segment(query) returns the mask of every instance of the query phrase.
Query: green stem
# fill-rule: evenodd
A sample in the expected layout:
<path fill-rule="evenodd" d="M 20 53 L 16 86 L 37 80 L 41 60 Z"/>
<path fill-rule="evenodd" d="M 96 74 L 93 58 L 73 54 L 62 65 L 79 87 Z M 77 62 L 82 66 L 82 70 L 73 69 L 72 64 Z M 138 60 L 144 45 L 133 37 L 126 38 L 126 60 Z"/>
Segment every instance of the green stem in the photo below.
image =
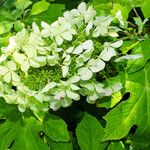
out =
<path fill-rule="evenodd" d="M 39 122 L 43 123 L 43 118 L 42 118 L 35 113 L 34 112 L 35 117 L 39 120 Z"/>
<path fill-rule="evenodd" d="M 134 6 L 133 9 L 135 13 L 136 16 L 139 17 L 139 15 L 136 10 Z"/>
<path fill-rule="evenodd" d="M 137 28 L 137 26 L 132 23 L 128 21 L 127 21 L 132 27 Z"/>
<path fill-rule="evenodd" d="M 131 36 L 128 36 L 120 38 L 117 40 L 126 40 L 131 38 Z"/>

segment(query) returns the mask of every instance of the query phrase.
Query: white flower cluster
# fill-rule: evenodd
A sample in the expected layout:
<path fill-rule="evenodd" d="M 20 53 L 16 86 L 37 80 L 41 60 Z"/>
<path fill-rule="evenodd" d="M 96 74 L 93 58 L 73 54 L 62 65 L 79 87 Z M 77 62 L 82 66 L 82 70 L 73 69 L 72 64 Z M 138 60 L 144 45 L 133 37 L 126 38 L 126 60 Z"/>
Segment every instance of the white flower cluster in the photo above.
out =
<path fill-rule="evenodd" d="M 63 17 L 59 17 L 58 20 L 50 25 L 41 21 L 42 31 L 34 22 L 31 30 L 24 29 L 20 32 L 10 38 L 8 47 L 2 47 L 2 54 L 0 57 L 0 97 L 3 97 L 8 104 L 18 104 L 19 111 L 24 112 L 28 108 L 34 111 L 46 111 L 50 108 L 56 110 L 62 107 L 66 107 L 70 106 L 73 100 L 78 101 L 81 95 L 86 96 L 89 103 L 93 103 L 104 96 L 109 96 L 114 92 L 119 91 L 122 87 L 120 83 L 117 83 L 108 87 L 96 80 L 96 74 L 103 70 L 106 66 L 107 62 L 111 60 L 111 58 L 117 55 L 116 49 L 122 45 L 123 41 L 121 40 L 114 42 L 106 41 L 108 42 L 101 42 L 100 37 L 109 37 L 113 38 L 118 36 L 117 31 L 119 31 L 118 27 L 110 26 L 114 18 L 111 16 L 96 16 L 96 12 L 91 6 L 87 7 L 85 3 L 81 3 L 77 9 L 65 12 Z M 33 81 L 32 86 L 39 85 L 38 89 L 30 89 L 30 81 L 26 80 L 30 77 Z M 37 77 L 39 82 L 44 82 L 44 87 L 37 83 Z M 99 48 L 94 47 L 96 42 L 100 44 Z M 39 71 L 39 74 L 32 75 L 35 71 Z M 44 72 L 44 75 L 41 73 Z"/>

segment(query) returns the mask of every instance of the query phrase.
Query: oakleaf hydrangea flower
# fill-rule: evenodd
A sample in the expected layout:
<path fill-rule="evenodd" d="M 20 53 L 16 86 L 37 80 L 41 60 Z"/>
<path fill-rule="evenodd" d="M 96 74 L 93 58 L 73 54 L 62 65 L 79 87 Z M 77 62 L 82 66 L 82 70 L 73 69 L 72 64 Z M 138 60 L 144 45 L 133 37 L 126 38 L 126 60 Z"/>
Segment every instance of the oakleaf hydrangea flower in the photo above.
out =
<path fill-rule="evenodd" d="M 2 75 L 5 82 L 10 83 L 11 81 L 14 82 L 12 81 L 16 82 L 19 82 L 20 80 L 19 74 L 18 76 L 17 73 L 15 71 L 17 70 L 16 63 L 12 60 L 5 63 L 7 64 L 4 66 L 0 66 L 0 75 Z"/>
<path fill-rule="evenodd" d="M 61 45 L 62 44 L 64 40 L 71 41 L 73 37 L 73 35 L 77 34 L 76 33 L 76 30 L 72 28 L 72 26 L 68 21 L 67 22 L 65 18 L 61 17 L 59 18 L 58 19 L 58 20 L 53 23 L 50 25 L 49 25 L 44 22 L 41 23 L 43 24 L 41 24 L 44 29 L 41 31 L 44 38 L 45 37 L 50 37 L 55 40 L 58 45 Z"/>
<path fill-rule="evenodd" d="M 42 21 L 41 24 L 42 30 L 34 22 L 31 29 L 24 29 L 11 37 L 10 37 L 8 46 L 1 48 L 2 53 L 0 57 L 0 95 L 7 103 L 18 105 L 18 109 L 22 112 L 29 108 L 35 112 L 42 111 L 47 111 L 50 109 L 56 110 L 62 107 L 67 107 L 71 105 L 73 101 L 79 101 L 82 96 L 85 96 L 88 103 L 94 104 L 97 100 L 102 98 L 105 96 L 110 96 L 117 91 L 121 90 L 122 86 L 120 82 L 107 86 L 105 84 L 103 77 L 112 62 L 116 61 L 117 62 L 123 59 L 139 58 L 139 56 L 123 56 L 118 58 L 118 50 L 124 42 L 115 38 L 119 36 L 117 32 L 121 30 L 116 26 L 112 26 L 112 21 L 117 17 L 109 16 L 97 16 L 95 11 L 92 6 L 87 6 L 83 1 L 77 8 L 70 11 L 66 11 L 63 16 L 58 18 L 54 23 L 48 24 Z M 120 12 L 116 14 L 120 22 L 123 24 Z"/>

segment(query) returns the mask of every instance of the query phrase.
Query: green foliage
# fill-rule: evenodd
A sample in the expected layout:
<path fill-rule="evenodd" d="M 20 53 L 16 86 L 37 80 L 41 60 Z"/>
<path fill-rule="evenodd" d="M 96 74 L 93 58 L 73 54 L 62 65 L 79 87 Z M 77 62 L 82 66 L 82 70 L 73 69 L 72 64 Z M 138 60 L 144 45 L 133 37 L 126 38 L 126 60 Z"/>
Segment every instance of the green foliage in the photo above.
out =
<path fill-rule="evenodd" d="M 139 71 L 132 74 L 128 74 L 128 78 L 127 79 L 125 89 L 126 87 L 126 92 L 130 92 L 130 97 L 127 101 L 123 102 L 106 115 L 106 119 L 107 123 L 105 130 L 105 134 L 103 140 L 113 140 L 122 138 L 128 134 L 130 129 L 133 125 L 137 125 L 138 127 L 137 131 L 134 136 L 136 137 L 134 138 L 139 138 L 142 136 L 143 138 L 147 138 L 147 141 L 150 134 L 149 129 L 149 112 L 150 114 L 149 105 L 149 95 L 148 93 L 150 92 L 149 83 L 150 75 L 149 77 L 150 66 L 148 62 L 145 67 Z M 115 120 L 115 121 L 112 120 L 116 119 Z M 142 107 L 143 109 L 140 108 Z"/>
<path fill-rule="evenodd" d="M 30 24 L 33 22 L 35 22 L 40 25 L 41 21 L 46 21 L 44 22 L 50 23 L 54 22 L 58 17 L 62 15 L 62 11 L 64 10 L 64 5 L 62 4 L 51 4 L 45 12 L 41 11 L 41 13 L 38 13 L 37 15 L 37 13 L 33 16 L 32 16 L 27 19 L 27 23 L 31 23 Z"/>
<path fill-rule="evenodd" d="M 128 15 L 128 9 L 127 8 L 122 6 L 123 5 L 118 4 L 114 4 L 113 7 L 113 9 L 111 11 L 112 15 L 116 16 L 114 15 L 120 10 L 122 14 L 123 20 L 127 20 L 128 18 L 129 13 Z"/>
<path fill-rule="evenodd" d="M 150 11 L 149 10 L 150 0 L 144 0 L 144 2 L 141 6 L 142 11 L 145 17 L 146 18 L 150 18 Z"/>
<path fill-rule="evenodd" d="M 0 139 L 1 137 L 0 145 L 0 149 L 8 149 L 10 146 L 12 150 L 18 150 L 22 149 L 23 146 L 25 150 L 29 150 L 33 149 L 38 150 L 44 149 L 42 150 L 47 150 L 49 149 L 48 145 L 49 143 L 50 147 L 51 147 L 57 150 L 60 147 L 64 145 L 66 148 L 71 149 L 73 145 L 69 142 L 70 138 L 67 130 L 67 126 L 63 120 L 55 116 L 50 115 L 46 116 L 43 122 L 40 122 L 42 121 L 36 119 L 36 118 L 30 115 L 33 115 L 29 112 L 25 115 L 29 117 L 20 116 L 18 112 L 14 113 L 14 106 L 12 105 L 13 106 L 6 104 L 1 104 L 0 110 L 1 112 L 1 117 L 7 118 L 2 124 L 1 122 L 0 131 Z M 44 139 L 48 139 L 48 144 L 44 142 Z M 3 116 L 2 114 L 3 111 Z"/>
<path fill-rule="evenodd" d="M 76 131 L 77 137 L 78 142 L 81 149 L 82 150 L 97 150 L 104 149 L 104 145 L 101 142 L 101 140 L 104 134 L 104 129 L 98 121 L 97 119 L 86 113 L 85 114 L 82 121 L 78 124 Z"/>
<path fill-rule="evenodd" d="M 8 21 L 3 21 L 1 22 L 0 23 L 0 34 L 2 34 L 6 33 L 11 30 L 12 26 L 13 26 L 12 23 L 11 23 Z"/>
<path fill-rule="evenodd" d="M 48 143 L 50 146 L 51 150 L 73 150 L 72 144 L 69 142 L 64 143 L 62 142 L 55 142 L 51 140 L 49 140 Z"/>
<path fill-rule="evenodd" d="M 130 73 L 137 71 L 145 66 L 146 62 L 150 59 L 149 46 L 150 48 L 150 40 L 148 40 L 150 39 L 146 40 L 140 43 L 134 48 L 133 52 L 136 53 L 142 53 L 143 57 L 141 59 L 134 61 L 136 60 L 132 60 L 128 62 L 127 67 L 127 71 Z"/>
<path fill-rule="evenodd" d="M 42 0 L 38 2 L 33 5 L 31 11 L 31 15 L 34 15 L 39 14 L 47 10 L 50 4 L 44 0 Z"/>
<path fill-rule="evenodd" d="M 23 146 L 25 150 L 30 150 L 33 148 L 36 150 L 42 149 L 46 149 L 49 147 L 44 144 L 38 135 L 38 132 L 42 130 L 41 129 L 40 125 L 37 120 L 33 117 L 26 118 L 22 117 L 20 113 L 16 111 L 16 109 L 14 105 L 10 105 L 1 102 L 1 110 L 0 108 L 1 115 L 1 119 L 5 118 L 4 119 L 4 122 L 1 123 L 0 130 L 1 131 L 0 134 L 1 141 L 0 142 L 0 149 L 7 149 L 10 147 L 12 147 L 12 149 L 17 150 L 21 149 Z"/>
<path fill-rule="evenodd" d="M 124 146 L 122 142 L 111 142 L 110 145 L 109 145 L 107 150 L 116 150 L 114 149 L 120 150 L 124 150 Z"/>
<path fill-rule="evenodd" d="M 92 5 L 98 16 L 104 16 L 97 21 L 97 28 L 89 23 L 89 36 L 85 32 L 85 24 L 82 19 L 88 18 L 92 13 L 89 8 L 89 13 L 83 13 L 80 17 L 83 26 L 74 25 L 75 29 L 79 28 L 79 35 L 74 35 L 71 41 L 65 41 L 70 35 L 64 35 L 64 43 L 61 45 L 65 52 L 68 47 L 75 46 L 73 47 L 81 46 L 73 52 L 82 57 L 76 62 L 77 56 L 73 56 L 72 52 L 60 53 L 60 58 L 59 62 L 55 67 L 51 66 L 42 66 L 41 69 L 34 68 L 30 68 L 28 73 L 21 72 L 21 69 L 16 72 L 21 76 L 21 80 L 30 90 L 23 88 L 18 90 L 22 91 L 19 95 L 21 98 L 14 102 L 15 95 L 13 95 L 17 90 L 17 85 L 13 84 L 5 85 L 0 75 L 0 150 L 94 150 L 150 150 L 150 143 L 149 139 L 150 135 L 150 62 L 150 24 L 150 0 L 78 0 L 74 1 L 70 0 L 0 0 L 0 67 L 5 56 L 1 55 L 7 50 L 1 47 L 7 47 L 10 42 L 10 50 L 13 50 L 13 40 L 9 39 L 17 33 L 17 45 L 26 45 L 28 33 L 26 35 L 25 29 L 30 33 L 34 30 L 31 26 L 34 21 L 41 31 L 41 22 L 43 21 L 50 24 L 57 20 L 66 11 L 77 8 L 81 1 L 85 1 L 88 6 Z M 72 58 L 71 62 L 67 61 L 63 63 L 70 63 L 68 77 L 69 79 L 78 72 L 78 75 L 84 80 L 78 81 L 78 77 L 69 80 L 63 77 L 64 81 L 59 83 L 59 88 L 55 88 L 57 83 L 62 79 L 62 73 L 61 69 L 63 60 L 66 54 L 70 54 Z M 94 50 L 92 54 L 90 53 L 82 55 L 81 51 L 87 51 L 82 48 L 81 43 L 89 39 L 93 41 Z M 19 62 L 16 67 L 12 64 L 6 65 L 7 72 L 10 68 L 11 74 L 4 74 L 6 82 L 11 80 L 14 72 L 13 68 L 19 68 Z M 27 107 L 26 112 L 22 113 L 18 110 L 24 110 L 25 108 L 16 104 L 25 102 L 31 95 L 35 97 L 29 100 L 31 105 Z M 53 111 L 47 107 L 59 108 L 62 104 L 65 107 L 73 103 L 69 108 L 62 108 L 57 111 Z M 58 102 L 48 95 L 52 93 L 58 93 L 57 97 L 59 97 Z M 55 39 L 51 40 L 49 38 L 44 40 L 44 44 L 49 46 Z M 37 46 L 37 40 L 40 34 L 32 39 L 32 44 Z M 83 61 L 90 56 L 95 58 L 88 63 Z M 76 64 L 80 65 L 85 62 L 81 69 L 77 71 Z M 91 69 L 96 70 L 103 69 L 101 72 L 93 73 Z M 100 54 L 106 45 L 105 55 Z M 50 59 L 49 63 L 56 63 L 55 59 Z M 64 92 L 68 99 L 62 100 Z M 32 54 L 31 47 L 29 48 L 28 55 Z M 112 59 L 108 61 L 110 53 L 107 52 L 111 52 Z M 72 99 L 81 100 L 72 103 Z M 36 93 L 31 93 L 30 89 L 36 91 Z M 77 18 L 73 18 L 72 22 L 77 21 Z M 99 36 L 96 40 L 92 35 Z M 10 55 L 7 60 L 11 60 L 12 56 Z M 104 88 L 106 97 L 103 97 Z M 6 101 L 2 98 L 5 94 Z M 20 54 L 24 53 L 22 48 Z M 115 54 L 119 57 L 117 61 Z M 51 47 L 52 51 L 54 51 L 54 47 Z M 27 64 L 23 66 L 27 69 Z M 66 69 L 64 67 L 64 77 Z M 121 86 L 116 84 L 121 82 Z M 28 94 L 23 98 L 23 94 Z M 34 103 L 39 109 L 34 107 Z M 86 100 L 91 103 L 93 104 L 88 104 Z M 84 45 L 88 46 L 90 42 Z M 40 56 L 44 56 L 41 52 Z M 142 56 L 139 60 L 138 56 Z M 36 97 L 38 101 L 34 101 Z M 28 107 L 32 108 L 32 112 Z M 85 10 L 82 7 L 81 11 Z M 77 12 L 73 15 L 78 15 Z M 105 61 L 102 64 L 101 60 Z M 46 92 L 45 96 L 42 95 Z"/>
<path fill-rule="evenodd" d="M 47 136 L 49 136 L 51 140 L 58 142 L 68 142 L 70 139 L 67 129 L 67 126 L 63 120 L 54 116 L 48 116 L 47 115 L 48 119 L 44 121 L 44 130 Z"/>
<path fill-rule="evenodd" d="M 16 128 L 20 129 L 17 134 L 14 140 L 15 140 L 15 141 L 12 147 L 13 150 L 17 150 L 22 149 L 22 147 L 27 150 L 35 149 L 36 150 L 42 150 L 40 149 L 47 150 L 48 148 L 48 147 L 40 138 L 38 134 L 39 131 L 40 133 L 40 126 L 38 124 L 37 120 L 34 119 L 36 118 L 31 118 L 33 117 L 29 118 L 22 123 L 24 124 L 21 124 L 15 128 L 18 129 Z M 4 147 L 1 148 L 4 149 Z"/>
<path fill-rule="evenodd" d="M 28 0 L 17 0 L 15 3 L 16 8 L 20 10 L 25 10 L 28 6 L 32 4 L 32 1 Z"/>

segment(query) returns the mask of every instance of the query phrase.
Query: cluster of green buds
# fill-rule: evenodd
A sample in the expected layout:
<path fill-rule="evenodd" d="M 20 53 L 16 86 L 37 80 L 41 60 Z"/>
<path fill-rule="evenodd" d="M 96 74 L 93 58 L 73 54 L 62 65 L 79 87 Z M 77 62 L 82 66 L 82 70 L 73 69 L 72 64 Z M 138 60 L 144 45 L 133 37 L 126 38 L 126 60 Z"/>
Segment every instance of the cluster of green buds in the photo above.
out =
<path fill-rule="evenodd" d="M 120 22 L 120 24 L 123 24 L 121 13 L 117 13 L 116 17 L 108 16 L 96 16 L 96 12 L 91 6 L 87 7 L 86 3 L 81 3 L 78 8 L 64 13 L 63 17 L 59 17 L 58 20 L 50 25 L 44 22 L 41 22 L 42 29 L 40 30 L 36 23 L 32 23 L 32 29 L 24 29 L 9 39 L 9 46 L 1 48 L 2 53 L 0 57 L 0 95 L 8 104 L 17 104 L 20 111 L 23 112 L 28 108 L 34 111 L 47 111 L 50 109 L 56 110 L 62 107 L 66 107 L 70 106 L 74 99 L 76 101 L 80 100 L 81 95 L 87 97 L 87 101 L 92 104 L 97 100 L 105 96 L 109 96 L 113 93 L 119 91 L 122 87 L 121 83 L 117 83 L 108 87 L 96 80 L 96 75 L 105 69 L 106 65 L 113 57 L 117 57 L 117 49 L 122 45 L 123 41 L 121 40 L 117 40 L 119 28 L 115 26 L 112 26 L 112 21 L 117 18 Z"/>

